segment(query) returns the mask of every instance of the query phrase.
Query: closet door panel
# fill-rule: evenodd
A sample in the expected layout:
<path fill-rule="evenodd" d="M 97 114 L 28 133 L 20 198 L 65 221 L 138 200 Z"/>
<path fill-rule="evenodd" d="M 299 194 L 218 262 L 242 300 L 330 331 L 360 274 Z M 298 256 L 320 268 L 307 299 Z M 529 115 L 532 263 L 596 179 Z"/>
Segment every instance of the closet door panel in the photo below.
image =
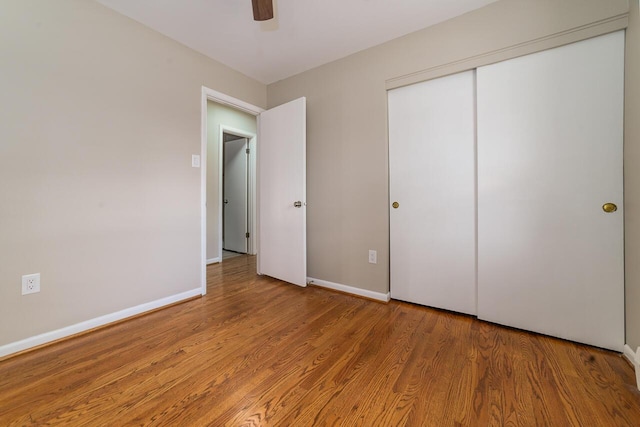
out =
<path fill-rule="evenodd" d="M 471 71 L 388 91 L 389 125 L 390 203 L 397 202 L 398 208 L 390 207 L 390 254 L 391 296 L 395 299 L 471 314 L 476 312 L 475 255 L 475 73 Z"/>
<path fill-rule="evenodd" d="M 620 351 L 624 343 L 623 210 L 622 177 L 624 33 L 619 32 L 480 68 L 477 72 L 478 150 L 478 315 L 481 319 Z M 605 203 L 617 204 L 617 211 L 609 213 L 602 211 Z"/>

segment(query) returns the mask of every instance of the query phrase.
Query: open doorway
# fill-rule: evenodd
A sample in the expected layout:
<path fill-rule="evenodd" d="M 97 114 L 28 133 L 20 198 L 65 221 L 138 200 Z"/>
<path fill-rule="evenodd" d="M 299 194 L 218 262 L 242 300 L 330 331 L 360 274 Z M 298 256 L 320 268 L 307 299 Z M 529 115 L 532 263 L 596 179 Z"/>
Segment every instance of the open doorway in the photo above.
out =
<path fill-rule="evenodd" d="M 255 176 L 251 154 L 251 139 L 244 134 L 233 133 L 228 127 L 222 126 L 222 165 L 221 169 L 222 191 L 222 231 L 221 236 L 222 260 L 242 254 L 254 254 L 253 238 L 256 234 L 252 230 L 255 220 L 254 185 L 252 185 Z"/>
<path fill-rule="evenodd" d="M 238 253 L 256 254 L 254 241 L 256 216 L 255 207 L 255 164 L 255 150 L 257 127 L 257 117 L 227 105 L 207 100 L 207 112 L 206 231 L 206 264 L 222 262 L 224 258 L 223 248 Z M 225 174 L 227 178 L 225 189 Z"/>
<path fill-rule="evenodd" d="M 219 259 L 214 262 L 222 262 L 225 257 L 225 251 L 237 253 L 255 255 L 257 246 L 255 242 L 256 232 L 256 134 L 220 123 L 219 128 L 219 145 L 217 179 L 211 176 L 210 183 L 215 180 L 218 184 L 218 209 L 217 222 L 218 230 L 217 234 L 210 230 L 209 235 L 216 234 Z M 247 123 L 246 129 L 252 124 Z"/>
<path fill-rule="evenodd" d="M 213 263 L 222 261 L 222 192 L 223 132 L 227 132 L 248 139 L 251 152 L 249 163 L 249 232 L 248 253 L 257 254 L 256 172 L 256 153 L 257 117 L 264 109 L 202 86 L 201 101 L 201 258 L 201 283 L 202 295 L 207 294 L 207 265 Z"/>
<path fill-rule="evenodd" d="M 257 273 L 266 275 L 302 286 L 306 286 L 306 160 L 306 98 L 300 98 L 266 111 L 260 108 L 202 86 L 201 110 L 202 114 L 201 151 L 202 155 L 201 186 L 201 277 L 202 295 L 207 294 L 207 264 L 222 261 L 222 238 L 223 182 L 221 178 L 224 132 L 249 139 L 249 228 L 248 253 L 257 255 Z M 240 112 L 249 118 L 256 130 L 252 133 L 231 129 L 211 110 L 222 107 L 236 114 Z M 260 187 L 258 191 L 256 137 L 259 117 L 260 126 L 260 154 L 262 161 L 260 171 Z M 212 140 L 219 142 L 210 147 Z"/>

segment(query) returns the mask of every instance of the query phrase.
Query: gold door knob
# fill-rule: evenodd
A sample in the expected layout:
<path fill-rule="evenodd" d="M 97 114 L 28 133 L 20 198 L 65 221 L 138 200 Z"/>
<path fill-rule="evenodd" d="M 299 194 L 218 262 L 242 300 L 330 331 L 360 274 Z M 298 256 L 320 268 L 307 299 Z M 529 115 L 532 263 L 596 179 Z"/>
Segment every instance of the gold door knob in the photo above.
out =
<path fill-rule="evenodd" d="M 611 213 L 617 211 L 617 207 L 616 204 L 612 203 L 605 203 L 602 207 L 603 211 L 607 213 Z"/>
<path fill-rule="evenodd" d="M 399 207 L 399 203 L 397 202 L 393 202 L 392 205 L 393 208 L 396 209 Z"/>

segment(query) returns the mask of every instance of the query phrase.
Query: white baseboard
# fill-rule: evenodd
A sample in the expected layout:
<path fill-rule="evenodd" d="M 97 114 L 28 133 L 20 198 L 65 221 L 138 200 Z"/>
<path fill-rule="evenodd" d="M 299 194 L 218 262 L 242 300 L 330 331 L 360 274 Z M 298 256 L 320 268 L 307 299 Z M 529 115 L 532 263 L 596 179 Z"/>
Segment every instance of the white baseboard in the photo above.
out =
<path fill-rule="evenodd" d="M 631 349 L 629 345 L 625 344 L 624 347 L 623 353 L 626 358 L 635 366 L 635 352 Z"/>
<path fill-rule="evenodd" d="M 206 262 L 207 265 L 221 262 L 221 257 L 217 257 L 215 258 L 207 259 Z"/>
<path fill-rule="evenodd" d="M 387 302 L 390 300 L 390 294 L 388 293 L 384 294 L 350 286 L 308 277 L 307 279 L 307 283 L 322 287 L 339 291 L 376 300 Z"/>
<path fill-rule="evenodd" d="M 149 311 L 200 295 L 201 295 L 201 288 L 195 289 L 129 308 L 92 319 L 59 329 L 0 346 L 0 357 L 2 357 L 44 344 L 67 337 L 118 321 Z"/>
<path fill-rule="evenodd" d="M 631 349 L 629 345 L 625 344 L 623 353 L 626 358 L 631 362 L 635 369 L 636 377 L 636 383 L 639 390 L 640 390 L 640 346 L 635 353 L 632 349 Z"/>

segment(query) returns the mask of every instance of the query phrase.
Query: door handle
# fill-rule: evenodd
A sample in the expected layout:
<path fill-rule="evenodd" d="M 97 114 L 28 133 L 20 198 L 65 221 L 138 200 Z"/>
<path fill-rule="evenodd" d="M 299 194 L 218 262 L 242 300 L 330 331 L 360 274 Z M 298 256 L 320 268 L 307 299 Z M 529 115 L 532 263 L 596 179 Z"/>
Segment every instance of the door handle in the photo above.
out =
<path fill-rule="evenodd" d="M 603 211 L 607 213 L 611 213 L 617 211 L 617 207 L 616 204 L 612 203 L 605 203 L 602 207 Z"/>
<path fill-rule="evenodd" d="M 302 202 L 301 201 L 298 201 L 294 202 L 294 207 L 299 208 L 303 207 L 302 206 Z"/>

